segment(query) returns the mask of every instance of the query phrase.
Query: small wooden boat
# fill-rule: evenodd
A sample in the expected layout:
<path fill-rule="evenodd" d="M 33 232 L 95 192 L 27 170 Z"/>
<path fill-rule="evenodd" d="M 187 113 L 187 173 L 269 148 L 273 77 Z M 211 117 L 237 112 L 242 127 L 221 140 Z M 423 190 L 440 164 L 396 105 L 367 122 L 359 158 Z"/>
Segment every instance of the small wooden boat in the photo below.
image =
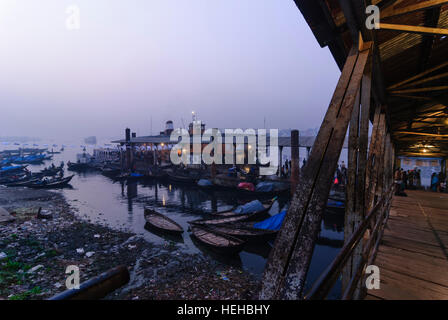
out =
<path fill-rule="evenodd" d="M 168 178 L 172 181 L 174 182 L 194 184 L 195 183 L 199 180 L 199 177 L 193 177 L 189 175 L 184 174 L 180 174 L 171 172 L 167 172 Z"/>
<path fill-rule="evenodd" d="M 218 232 L 205 227 L 199 226 L 192 226 L 191 229 L 192 235 L 197 241 L 213 250 L 228 254 L 235 254 L 241 251 L 245 245 L 245 241 L 241 239 Z"/>
<path fill-rule="evenodd" d="M 62 188 L 68 185 L 74 175 L 64 178 L 51 180 L 47 182 L 45 181 L 41 181 L 25 184 L 23 186 L 36 189 L 47 189 L 58 188 Z"/>
<path fill-rule="evenodd" d="M 22 179 L 15 182 L 12 182 L 4 185 L 8 186 L 6 187 L 17 187 L 26 186 L 31 183 L 35 183 L 39 181 L 41 181 L 37 178 L 25 178 L 27 179 Z"/>
<path fill-rule="evenodd" d="M 269 230 L 254 228 L 253 226 L 255 222 L 246 223 L 242 222 L 243 223 L 226 224 L 222 224 L 218 225 L 210 226 L 210 230 L 216 231 L 222 233 L 249 241 L 254 242 L 262 242 L 271 240 L 275 238 L 277 231 Z"/>
<path fill-rule="evenodd" d="M 234 212 L 235 211 L 237 207 L 236 206 L 229 210 L 213 213 L 213 215 L 221 217 L 229 216 L 233 216 L 239 214 Z M 262 215 L 268 212 L 271 208 L 276 199 L 276 198 L 273 199 L 267 202 L 263 202 L 264 210 L 259 210 L 261 211 L 255 212 L 259 215 Z"/>
<path fill-rule="evenodd" d="M 262 220 L 265 218 L 269 217 L 269 211 L 276 200 L 276 197 L 267 203 L 263 203 L 264 209 L 259 211 L 247 214 L 239 214 L 232 211 L 236 209 L 229 211 L 225 211 L 212 214 L 212 218 L 208 219 L 201 219 L 187 222 L 190 224 L 197 225 L 204 225 L 208 226 L 239 222 L 246 221 L 251 221 Z"/>
<path fill-rule="evenodd" d="M 68 162 L 67 164 L 68 170 L 72 171 L 76 171 L 80 172 L 81 171 L 85 171 L 89 169 L 90 168 L 88 164 L 86 163 L 74 163 Z"/>
<path fill-rule="evenodd" d="M 157 212 L 154 210 L 147 208 L 146 207 L 144 213 L 146 222 L 152 227 L 165 232 L 173 234 L 180 234 L 184 231 L 182 227 L 177 223 L 171 219 L 162 214 Z"/>

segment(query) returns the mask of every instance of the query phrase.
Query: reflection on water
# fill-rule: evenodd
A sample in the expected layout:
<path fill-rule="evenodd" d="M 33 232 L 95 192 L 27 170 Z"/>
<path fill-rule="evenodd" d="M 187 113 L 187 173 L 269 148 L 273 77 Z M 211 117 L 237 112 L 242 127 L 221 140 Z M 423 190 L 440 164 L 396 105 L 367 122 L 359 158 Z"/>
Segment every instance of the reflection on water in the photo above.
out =
<path fill-rule="evenodd" d="M 178 185 L 163 181 L 151 180 L 139 182 L 115 182 L 97 172 L 76 173 L 71 183 L 73 188 L 60 190 L 73 207 L 77 208 L 81 217 L 99 223 L 106 224 L 114 228 L 128 230 L 144 236 L 147 241 L 160 244 L 169 241 L 173 241 L 184 250 L 188 252 L 202 252 L 221 262 L 236 266 L 240 266 L 256 275 L 261 276 L 272 245 L 268 243 L 261 245 L 249 245 L 238 256 L 230 258 L 218 255 L 200 246 L 190 238 L 188 230 L 188 221 L 200 218 L 204 218 L 212 212 L 231 208 L 236 204 L 246 200 L 236 193 L 222 191 L 216 192 L 204 191 L 190 185 Z M 326 212 L 323 219 L 318 243 L 315 248 L 307 282 L 308 287 L 312 284 L 334 258 L 342 245 L 343 239 L 343 214 Z M 149 206 L 173 219 L 183 227 L 185 231 L 180 239 L 171 239 L 160 233 L 145 229 L 144 206 Z M 66 149 L 64 153 L 54 155 L 53 163 L 58 164 L 62 161 L 74 160 L 80 151 L 75 149 Z M 279 213 L 288 203 L 288 199 L 280 198 L 271 209 L 270 214 Z M 30 167 L 31 171 L 36 171 L 52 163 L 48 161 L 43 165 Z M 340 290 L 340 284 L 336 284 L 334 294 Z"/>

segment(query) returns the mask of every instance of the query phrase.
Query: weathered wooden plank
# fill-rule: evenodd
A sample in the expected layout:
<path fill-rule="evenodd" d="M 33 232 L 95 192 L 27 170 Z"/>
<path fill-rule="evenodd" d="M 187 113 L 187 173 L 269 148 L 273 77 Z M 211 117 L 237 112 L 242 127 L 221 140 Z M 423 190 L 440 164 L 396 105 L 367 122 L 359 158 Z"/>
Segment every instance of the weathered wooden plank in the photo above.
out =
<path fill-rule="evenodd" d="M 432 283 L 386 269 L 380 269 L 380 290 L 368 290 L 369 295 L 379 299 L 390 300 L 446 300 L 448 295 L 448 288 L 441 285 Z"/>
<path fill-rule="evenodd" d="M 435 245 L 431 242 L 432 243 L 425 243 L 418 241 L 413 240 L 415 239 L 407 239 L 400 236 L 400 234 L 384 234 L 381 243 L 381 245 L 387 246 L 395 248 L 412 252 L 417 252 L 426 255 L 442 259 L 445 259 L 445 255 L 439 246 Z"/>
<path fill-rule="evenodd" d="M 302 296 L 303 285 L 308 269 L 318 229 L 331 185 L 338 158 L 343 142 L 360 82 L 368 56 L 369 51 L 359 53 L 354 47 L 348 57 L 329 107 L 327 111 L 312 150 L 309 160 L 301 174 L 300 182 L 294 195 L 289 209 L 269 257 L 263 277 L 263 285 L 260 295 L 260 299 L 277 299 L 281 298 L 296 299 Z"/>
<path fill-rule="evenodd" d="M 446 250 L 446 243 L 448 243 L 448 226 L 446 222 L 448 214 L 448 195 L 408 190 L 408 197 L 395 197 L 393 201 L 393 208 L 374 264 L 380 268 L 381 290 L 369 290 L 369 295 L 383 299 L 448 299 L 448 256 Z"/>
<path fill-rule="evenodd" d="M 360 93 L 358 93 L 353 110 L 349 129 L 348 152 L 348 160 L 346 194 L 345 216 L 344 223 L 344 240 L 347 241 L 361 220 L 356 207 L 356 192 L 357 188 L 356 183 L 356 178 L 358 166 L 358 153 L 360 113 Z M 356 254 L 354 253 L 349 259 L 342 271 L 342 290 L 344 292 L 354 272 L 354 264 L 357 265 L 358 260 L 360 257 L 360 251 Z M 358 247 L 362 245 L 361 243 Z"/>
<path fill-rule="evenodd" d="M 423 77 L 436 71 L 444 68 L 448 66 L 448 62 L 445 62 L 441 64 L 427 70 L 409 78 L 393 85 L 389 86 L 387 89 L 389 90 L 401 87 L 402 85 L 406 84 L 415 80 Z"/>
<path fill-rule="evenodd" d="M 365 182 L 366 176 L 367 154 L 370 108 L 371 98 L 371 73 L 367 72 L 363 77 L 361 88 L 361 94 L 360 99 L 361 105 L 359 110 L 356 108 L 358 104 L 355 105 L 350 125 L 348 167 L 348 175 L 346 209 L 344 232 L 344 239 L 349 239 L 351 235 L 365 217 Z M 342 274 L 342 286 L 344 291 L 362 259 L 363 246 L 361 242 L 354 251 L 352 256 L 347 263 Z M 359 287 L 354 294 L 355 298 L 359 293 Z"/>
<path fill-rule="evenodd" d="M 448 86 L 435 86 L 433 87 L 419 88 L 407 89 L 399 90 L 395 90 L 390 92 L 391 94 L 400 95 L 398 94 L 415 93 L 427 92 L 436 91 L 444 91 L 448 90 Z"/>
<path fill-rule="evenodd" d="M 315 187 L 314 191 L 311 195 L 302 226 L 301 226 L 292 256 L 285 275 L 285 285 L 281 288 L 279 297 L 286 299 L 296 299 L 301 297 L 314 246 L 314 242 L 317 236 L 319 230 L 323 212 L 325 208 L 332 182 L 332 178 L 336 168 L 343 142 L 351 116 L 355 99 L 358 92 L 366 63 L 369 56 L 369 50 L 361 52 L 340 111 L 337 116 L 337 122 L 335 125 L 322 161 L 320 170 L 315 178 Z"/>
<path fill-rule="evenodd" d="M 386 246 L 381 246 L 376 262 L 382 269 L 387 269 L 419 279 L 439 284 L 448 287 L 448 276 L 446 271 L 448 270 L 448 263 L 446 260 L 432 257 L 415 252 L 410 252 Z"/>
<path fill-rule="evenodd" d="M 374 124 L 374 130 L 376 126 L 376 132 L 374 137 L 372 134 L 371 141 L 369 151 L 368 168 L 366 180 L 367 191 L 366 194 L 366 209 L 369 210 L 374 206 L 375 200 L 375 196 L 377 188 L 378 180 L 379 180 L 378 173 L 382 164 L 385 134 L 386 128 L 385 117 L 385 113 L 380 113 L 377 118 L 375 114 L 376 121 L 378 121 L 377 125 Z"/>
<path fill-rule="evenodd" d="M 439 7 L 443 5 L 448 3 L 448 0 L 424 0 L 417 3 L 399 7 L 394 5 L 390 6 L 381 12 L 381 19 L 384 19 L 390 17 L 406 14 L 413 13 L 417 11 L 430 9 L 432 8 Z"/>

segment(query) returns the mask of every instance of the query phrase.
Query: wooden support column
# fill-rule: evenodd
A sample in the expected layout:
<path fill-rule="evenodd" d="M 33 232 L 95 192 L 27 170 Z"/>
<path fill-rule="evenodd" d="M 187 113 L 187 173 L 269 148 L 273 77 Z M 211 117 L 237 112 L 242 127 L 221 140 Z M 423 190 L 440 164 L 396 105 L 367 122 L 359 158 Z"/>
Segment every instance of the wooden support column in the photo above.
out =
<path fill-rule="evenodd" d="M 381 164 L 381 157 L 384 143 L 385 131 L 385 114 L 381 112 L 381 106 L 378 105 L 375 113 L 372 136 L 370 141 L 368 161 L 367 165 L 366 182 L 366 200 L 365 204 L 367 212 L 372 208 L 375 200 L 375 195 L 378 178 L 379 165 Z"/>
<path fill-rule="evenodd" d="M 348 166 L 348 172 L 346 192 L 346 210 L 345 215 L 344 238 L 346 242 L 356 229 L 363 221 L 365 216 L 365 184 L 367 160 L 368 133 L 369 131 L 369 119 L 371 100 L 371 73 L 366 73 L 363 78 L 361 90 L 361 99 L 358 98 L 354 108 L 350 124 L 349 139 Z M 356 272 L 359 265 L 362 261 L 363 243 L 361 242 L 356 249 L 344 268 L 342 274 L 342 292 L 344 292 L 351 278 Z M 360 284 L 354 294 L 355 297 L 360 294 Z"/>
<path fill-rule="evenodd" d="M 263 277 L 260 299 L 298 299 L 302 297 L 306 278 L 315 243 L 320 227 L 323 211 L 325 210 L 334 174 L 346 134 L 356 97 L 358 93 L 371 47 L 371 43 L 366 50 L 359 52 L 357 48 L 352 48 L 347 59 L 331 102 L 321 126 L 305 169 L 301 171 L 300 180 L 288 211 L 269 257 Z"/>
<path fill-rule="evenodd" d="M 297 185 L 299 181 L 300 168 L 299 159 L 300 154 L 299 153 L 299 131 L 297 130 L 292 130 L 291 133 L 291 169 L 290 167 L 291 173 L 291 192 L 293 195 L 296 189 L 297 189 Z"/>
<path fill-rule="evenodd" d="M 158 151 L 157 150 L 158 146 L 157 144 L 153 144 L 153 165 L 156 166 L 157 166 L 157 159 L 158 153 L 157 155 Z"/>
<path fill-rule="evenodd" d="M 386 127 L 384 127 L 385 134 L 383 138 L 381 146 L 381 150 L 377 158 L 379 160 L 378 163 L 377 179 L 376 186 L 375 197 L 376 199 L 380 199 L 385 189 L 384 180 L 385 174 L 385 170 L 387 155 L 387 149 L 389 146 L 387 140 L 388 142 L 388 135 L 386 132 Z"/>
<path fill-rule="evenodd" d="M 131 130 L 128 128 L 126 128 L 125 133 L 126 146 L 125 163 L 125 169 L 128 170 L 131 168 L 131 162 L 132 162 L 131 158 L 132 154 L 131 145 L 130 140 L 131 142 Z"/>
<path fill-rule="evenodd" d="M 281 145 L 279 148 L 279 159 L 278 172 L 278 176 L 281 177 L 282 161 L 283 161 L 282 158 L 283 148 Z"/>
<path fill-rule="evenodd" d="M 213 161 L 210 168 L 211 168 L 211 177 L 213 180 L 216 176 L 216 165 L 214 161 Z"/>

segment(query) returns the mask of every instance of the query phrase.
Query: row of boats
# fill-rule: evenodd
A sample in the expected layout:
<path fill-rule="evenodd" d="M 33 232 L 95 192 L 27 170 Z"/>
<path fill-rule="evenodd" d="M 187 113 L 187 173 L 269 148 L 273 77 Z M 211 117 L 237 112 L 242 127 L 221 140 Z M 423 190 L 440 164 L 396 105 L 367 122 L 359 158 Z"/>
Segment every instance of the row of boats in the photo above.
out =
<path fill-rule="evenodd" d="M 26 165 L 10 166 L 0 168 L 0 184 L 9 187 L 26 187 L 38 189 L 49 189 L 62 188 L 68 186 L 74 175 L 64 177 L 63 163 L 57 167 L 53 165 L 38 172 L 31 172 L 28 170 Z"/>
<path fill-rule="evenodd" d="M 188 222 L 190 226 L 188 230 L 191 234 L 192 239 L 202 245 L 214 251 L 224 254 L 235 254 L 241 251 L 248 242 L 254 243 L 266 242 L 274 239 L 280 227 L 281 222 L 274 228 L 261 228 L 262 222 L 271 219 L 276 219 L 276 216 L 270 216 L 269 212 L 276 199 L 275 198 L 267 202 L 262 203 L 258 210 L 239 213 L 236 207 L 225 211 L 212 213 L 208 219 L 200 219 Z M 145 208 L 145 219 L 147 223 L 146 228 L 151 231 L 153 230 L 179 236 L 183 234 L 184 230 L 180 224 L 151 208 Z M 286 213 L 282 212 L 277 215 L 284 215 Z"/>

